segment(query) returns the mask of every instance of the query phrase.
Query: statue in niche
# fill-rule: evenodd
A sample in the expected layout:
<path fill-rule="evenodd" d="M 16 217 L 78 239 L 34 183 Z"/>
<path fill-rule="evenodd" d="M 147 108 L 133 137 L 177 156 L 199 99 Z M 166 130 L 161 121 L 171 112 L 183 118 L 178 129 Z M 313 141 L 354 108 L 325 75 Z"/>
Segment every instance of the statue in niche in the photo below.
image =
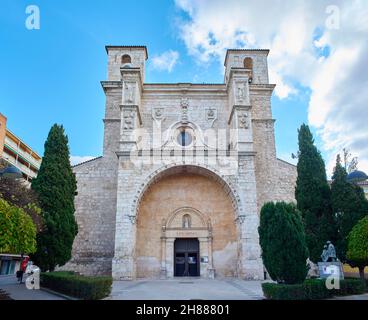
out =
<path fill-rule="evenodd" d="M 191 227 L 191 220 L 190 215 L 186 214 L 185 214 L 182 219 L 182 227 L 186 229 L 192 228 Z"/>
<path fill-rule="evenodd" d="M 134 92 L 135 84 L 133 83 L 125 83 L 125 102 L 128 103 L 133 103 L 134 101 Z"/>
<path fill-rule="evenodd" d="M 237 98 L 240 100 L 244 100 L 246 96 L 245 95 L 245 88 L 244 84 L 240 84 L 237 89 Z"/>

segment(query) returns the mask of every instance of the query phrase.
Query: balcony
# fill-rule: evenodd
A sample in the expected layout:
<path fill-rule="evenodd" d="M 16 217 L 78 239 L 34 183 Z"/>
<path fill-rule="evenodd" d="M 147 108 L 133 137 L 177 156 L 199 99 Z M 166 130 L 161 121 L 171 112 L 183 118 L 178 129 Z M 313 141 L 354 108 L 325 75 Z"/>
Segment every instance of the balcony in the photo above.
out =
<path fill-rule="evenodd" d="M 36 173 L 33 171 L 27 166 L 23 164 L 16 160 L 16 158 L 10 154 L 5 150 L 4 149 L 3 157 L 7 162 L 16 167 L 23 173 L 32 178 L 36 177 L 37 173 Z"/>
<path fill-rule="evenodd" d="M 25 151 L 21 148 L 12 140 L 6 137 L 4 143 L 7 148 L 9 148 L 12 152 L 16 154 L 20 157 L 27 162 L 29 162 L 32 166 L 38 170 L 41 164 L 41 160 L 38 160 L 34 158 L 31 154 Z"/>

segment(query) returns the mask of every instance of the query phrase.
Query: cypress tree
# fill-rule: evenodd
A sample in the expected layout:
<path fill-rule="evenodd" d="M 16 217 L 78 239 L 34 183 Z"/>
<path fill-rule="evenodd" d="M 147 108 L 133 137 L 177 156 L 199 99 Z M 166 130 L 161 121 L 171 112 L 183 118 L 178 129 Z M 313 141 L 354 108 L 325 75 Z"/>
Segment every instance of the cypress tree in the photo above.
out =
<path fill-rule="evenodd" d="M 70 164 L 69 155 L 68 139 L 64 132 L 64 127 L 56 124 L 51 128 L 45 143 L 44 156 L 37 178 L 32 180 L 32 189 L 37 192 L 40 205 L 45 225 L 45 229 L 37 236 L 37 251 L 32 258 L 39 267 L 44 271 L 48 270 L 52 271 L 58 265 L 64 265 L 71 257 L 72 244 L 78 231 L 74 215 L 74 198 L 76 190 L 76 180 Z"/>
<path fill-rule="evenodd" d="M 303 124 L 298 131 L 299 154 L 297 168 L 298 175 L 296 184 L 295 195 L 297 202 L 297 208 L 301 211 L 304 223 L 307 242 L 310 255 L 310 259 L 314 262 L 319 262 L 324 243 L 328 240 L 335 242 L 336 238 L 336 233 L 335 220 L 332 213 L 331 200 L 331 192 L 328 184 L 324 162 L 320 153 L 314 144 L 314 140 L 309 128 L 307 125 Z"/>
<path fill-rule="evenodd" d="M 336 246 L 338 258 L 343 261 L 346 262 L 347 239 L 348 235 L 354 226 L 360 220 L 368 214 L 368 202 L 365 197 L 363 189 L 357 185 L 347 182 L 347 173 L 345 169 L 342 165 L 340 156 L 338 154 L 331 183 L 332 205 L 333 211 L 336 217 L 337 227 L 338 233 Z"/>
<path fill-rule="evenodd" d="M 262 250 L 262 256 L 263 262 L 271 278 L 279 283 L 292 284 L 304 282 L 308 270 L 306 264 L 306 260 L 308 256 L 308 252 L 303 225 L 300 212 L 296 209 L 295 205 L 282 202 L 276 203 L 265 203 L 261 210 L 259 231 L 260 243 Z"/>

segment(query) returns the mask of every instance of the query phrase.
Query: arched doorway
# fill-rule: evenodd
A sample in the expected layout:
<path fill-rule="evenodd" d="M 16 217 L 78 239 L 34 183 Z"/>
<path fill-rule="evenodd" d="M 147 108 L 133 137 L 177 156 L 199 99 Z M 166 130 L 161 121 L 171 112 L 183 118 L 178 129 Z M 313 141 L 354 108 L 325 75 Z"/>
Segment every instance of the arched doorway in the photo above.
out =
<path fill-rule="evenodd" d="M 193 270 L 197 267 L 197 276 L 213 278 L 215 274 L 222 276 L 237 276 L 239 249 L 239 235 L 236 222 L 236 214 L 231 197 L 224 189 L 224 185 L 220 183 L 219 179 L 204 175 L 200 172 L 175 168 L 170 172 L 157 178 L 144 192 L 137 211 L 135 258 L 137 278 L 158 277 L 173 277 L 177 274 L 176 257 L 182 264 L 183 271 L 188 272 L 187 268 L 192 268 L 191 276 L 195 274 Z M 198 246 L 198 250 L 186 250 L 176 249 L 185 244 L 188 239 L 196 239 Z M 180 255 L 176 256 L 177 253 L 185 253 Z"/>

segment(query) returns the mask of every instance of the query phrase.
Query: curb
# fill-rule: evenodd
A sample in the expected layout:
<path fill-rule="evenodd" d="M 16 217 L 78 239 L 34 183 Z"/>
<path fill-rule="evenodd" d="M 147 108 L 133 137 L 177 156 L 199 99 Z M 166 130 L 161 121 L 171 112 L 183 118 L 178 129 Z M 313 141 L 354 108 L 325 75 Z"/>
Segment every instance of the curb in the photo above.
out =
<path fill-rule="evenodd" d="M 49 293 L 63 298 L 67 300 L 81 300 L 77 298 L 76 298 L 63 294 L 59 292 L 54 291 L 48 288 L 42 287 L 40 287 L 40 290 L 44 291 Z"/>

